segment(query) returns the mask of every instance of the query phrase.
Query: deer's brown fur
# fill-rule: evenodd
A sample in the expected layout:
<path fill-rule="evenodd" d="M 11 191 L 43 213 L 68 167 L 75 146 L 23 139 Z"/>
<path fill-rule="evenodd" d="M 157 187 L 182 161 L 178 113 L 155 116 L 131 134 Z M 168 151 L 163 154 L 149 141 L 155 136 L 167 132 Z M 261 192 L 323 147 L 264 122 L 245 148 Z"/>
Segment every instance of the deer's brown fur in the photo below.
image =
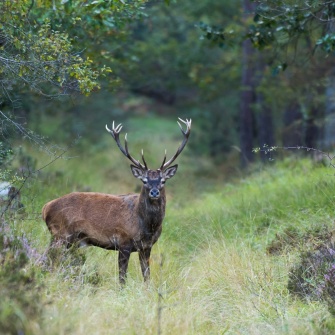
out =
<path fill-rule="evenodd" d="M 137 251 L 142 246 L 145 238 L 147 244 L 152 244 L 157 241 L 160 234 L 157 236 L 157 228 L 160 228 L 165 214 L 165 195 L 161 196 L 160 200 L 154 203 L 149 203 L 145 196 L 141 194 L 114 195 L 90 192 L 74 192 L 49 202 L 42 209 L 43 220 L 47 223 L 48 228 L 54 239 L 54 242 L 60 240 L 68 244 L 72 244 L 76 242 L 82 244 L 98 246 L 107 249 L 117 250 L 121 248 L 128 248 L 132 251 Z"/>

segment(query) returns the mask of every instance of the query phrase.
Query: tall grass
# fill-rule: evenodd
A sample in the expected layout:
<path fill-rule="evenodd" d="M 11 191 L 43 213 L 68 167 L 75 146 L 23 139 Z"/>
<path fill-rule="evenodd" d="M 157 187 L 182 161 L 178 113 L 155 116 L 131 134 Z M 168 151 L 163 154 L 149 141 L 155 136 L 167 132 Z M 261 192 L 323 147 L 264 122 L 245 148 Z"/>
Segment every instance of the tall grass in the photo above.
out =
<path fill-rule="evenodd" d="M 150 284 L 143 284 L 137 253 L 131 255 L 127 285 L 121 291 L 118 282 L 117 253 L 96 248 L 81 249 L 82 260 L 74 263 L 64 261 L 51 269 L 39 265 L 32 260 L 29 266 L 35 270 L 42 307 L 40 326 L 34 328 L 34 334 L 253 334 L 334 334 L 335 323 L 325 304 L 319 301 L 303 300 L 291 294 L 287 288 L 289 272 L 298 259 L 301 250 L 313 247 L 320 235 L 328 233 L 334 228 L 334 177 L 331 168 L 316 165 L 307 159 L 288 159 L 257 170 L 240 180 L 224 184 L 220 175 L 209 176 L 210 162 L 198 163 L 185 153 L 180 162 L 180 172 L 167 184 L 168 198 L 167 213 L 161 238 L 154 247 L 151 260 L 152 278 Z M 26 216 L 7 219 L 16 235 L 25 235 L 33 247 L 43 254 L 49 242 L 50 235 L 40 217 L 40 209 L 45 202 L 73 190 L 87 190 L 117 193 L 135 191 L 139 184 L 131 175 L 128 165 L 107 134 L 104 139 L 103 149 L 89 149 L 84 153 L 75 153 L 76 158 L 57 162 L 44 171 L 23 193 L 23 201 L 26 205 Z M 172 154 L 181 138 L 177 128 L 170 120 L 165 122 L 162 130 L 154 121 L 136 119 L 131 122 L 128 137 L 132 154 L 139 152 L 143 145 L 149 165 L 155 167 L 160 164 L 162 144 Z M 135 129 L 145 129 L 150 128 L 150 143 L 145 142 L 147 135 Z M 274 245 L 276 252 L 271 252 Z"/>

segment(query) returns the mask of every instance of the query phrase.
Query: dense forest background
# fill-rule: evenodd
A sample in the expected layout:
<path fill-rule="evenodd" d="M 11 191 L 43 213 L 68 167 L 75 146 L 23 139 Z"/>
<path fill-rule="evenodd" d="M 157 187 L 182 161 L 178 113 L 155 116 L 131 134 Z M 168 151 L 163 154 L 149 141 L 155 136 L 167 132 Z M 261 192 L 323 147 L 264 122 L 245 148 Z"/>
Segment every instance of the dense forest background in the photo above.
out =
<path fill-rule="evenodd" d="M 335 234 L 334 219 L 335 71 L 335 3 L 331 1 L 273 0 L 181 0 L 46 0 L 0 0 L 0 330 L 1 334 L 220 334 L 332 335 L 335 331 Z M 114 121 L 123 125 L 122 136 L 127 132 L 130 152 L 139 159 L 143 148 L 149 168 L 155 169 L 161 164 L 165 148 L 169 157 L 175 152 L 182 138 L 176 122 L 178 117 L 192 120 L 191 136 L 185 149 L 178 159 L 178 174 L 166 185 L 167 209 L 161 237 L 155 245 L 150 260 L 152 281 L 144 285 L 136 253 L 130 258 L 128 282 L 121 291 L 118 280 L 117 253 L 98 248 L 60 249 L 50 247 L 50 233 L 40 214 L 43 204 L 73 191 L 123 194 L 140 191 L 140 182 L 132 177 L 129 164 L 105 129 Z"/>

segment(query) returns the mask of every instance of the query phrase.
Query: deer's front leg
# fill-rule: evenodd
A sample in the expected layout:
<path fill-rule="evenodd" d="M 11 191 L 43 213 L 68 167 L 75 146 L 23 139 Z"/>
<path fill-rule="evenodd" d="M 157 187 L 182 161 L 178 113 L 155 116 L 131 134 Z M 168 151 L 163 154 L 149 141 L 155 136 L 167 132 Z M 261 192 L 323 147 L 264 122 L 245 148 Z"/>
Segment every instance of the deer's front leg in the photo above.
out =
<path fill-rule="evenodd" d="M 129 263 L 130 253 L 131 253 L 129 249 L 121 249 L 120 248 L 118 257 L 119 269 L 119 280 L 121 285 L 124 285 L 126 280 L 128 264 Z"/>
<path fill-rule="evenodd" d="M 149 262 L 150 258 L 151 248 L 147 248 L 149 249 L 139 250 L 139 258 L 144 281 L 146 281 L 150 279 L 150 267 Z"/>

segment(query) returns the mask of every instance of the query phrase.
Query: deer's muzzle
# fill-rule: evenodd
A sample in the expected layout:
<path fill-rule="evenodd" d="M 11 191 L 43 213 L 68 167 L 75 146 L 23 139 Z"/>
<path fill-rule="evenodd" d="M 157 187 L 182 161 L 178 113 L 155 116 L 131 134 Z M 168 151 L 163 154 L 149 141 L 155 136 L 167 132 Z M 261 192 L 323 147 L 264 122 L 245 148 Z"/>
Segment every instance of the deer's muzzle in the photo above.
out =
<path fill-rule="evenodd" d="M 149 193 L 149 197 L 152 199 L 158 199 L 160 195 L 160 191 L 156 188 L 152 188 L 154 189 L 151 189 Z"/>

